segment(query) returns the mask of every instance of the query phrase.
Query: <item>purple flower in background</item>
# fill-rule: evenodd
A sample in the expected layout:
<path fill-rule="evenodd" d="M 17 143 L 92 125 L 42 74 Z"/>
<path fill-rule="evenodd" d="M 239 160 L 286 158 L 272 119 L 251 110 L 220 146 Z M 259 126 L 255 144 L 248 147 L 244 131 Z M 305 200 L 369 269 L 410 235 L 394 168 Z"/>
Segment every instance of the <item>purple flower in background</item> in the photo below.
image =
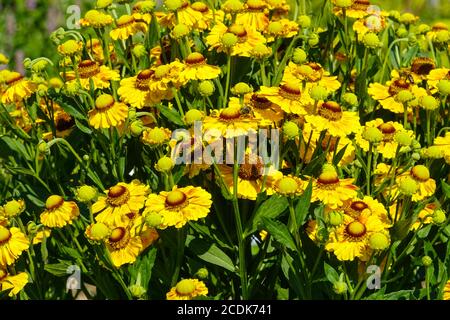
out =
<path fill-rule="evenodd" d="M 32 10 L 36 9 L 37 5 L 37 1 L 35 0 L 26 0 L 26 6 L 28 10 Z"/>
<path fill-rule="evenodd" d="M 6 33 L 11 36 L 15 34 L 16 30 L 16 20 L 14 15 L 8 14 L 6 17 Z"/>
<path fill-rule="evenodd" d="M 62 17 L 61 12 L 61 10 L 57 7 L 59 6 L 52 5 L 49 9 L 47 15 L 47 30 L 50 32 L 52 32 L 56 30 Z"/>
<path fill-rule="evenodd" d="M 15 54 L 15 59 L 16 71 L 22 74 L 25 74 L 25 70 L 23 65 L 23 61 L 25 57 L 24 52 L 21 50 L 17 50 Z"/>

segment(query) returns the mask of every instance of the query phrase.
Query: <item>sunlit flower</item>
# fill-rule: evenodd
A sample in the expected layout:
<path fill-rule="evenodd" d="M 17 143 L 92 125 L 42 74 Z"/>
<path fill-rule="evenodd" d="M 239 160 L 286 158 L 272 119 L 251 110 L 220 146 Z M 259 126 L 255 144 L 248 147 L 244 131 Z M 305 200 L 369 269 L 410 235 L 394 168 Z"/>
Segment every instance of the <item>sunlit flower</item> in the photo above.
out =
<path fill-rule="evenodd" d="M 27 79 L 18 72 L 9 72 L 3 77 L 7 87 L 3 93 L 1 97 L 1 102 L 4 104 L 16 103 L 28 98 L 37 90 L 37 85 L 31 81 Z"/>
<path fill-rule="evenodd" d="M 221 10 L 211 10 L 206 3 L 200 1 L 196 1 L 191 4 L 191 9 L 201 14 L 201 18 L 197 20 L 194 25 L 194 29 L 204 30 L 208 29 L 216 23 L 224 21 L 224 12 Z"/>
<path fill-rule="evenodd" d="M 72 221 L 79 216 L 79 209 L 76 203 L 71 201 L 65 201 L 61 196 L 57 195 L 51 195 L 46 201 L 45 205 L 46 209 L 41 213 L 40 218 L 41 223 L 46 226 L 50 228 L 62 228 L 68 224 L 72 224 Z"/>
<path fill-rule="evenodd" d="M 272 42 L 280 38 L 291 38 L 297 35 L 299 30 L 299 27 L 297 23 L 288 19 L 279 19 L 281 20 L 274 21 L 269 24 L 264 34 L 265 34 L 268 42 Z"/>
<path fill-rule="evenodd" d="M 244 10 L 242 13 L 238 13 L 236 17 L 236 23 L 241 25 L 248 26 L 253 29 L 257 31 L 262 32 L 265 30 L 269 23 L 269 18 L 266 12 L 267 5 L 265 1 L 259 0 L 248 0 L 244 5 Z"/>
<path fill-rule="evenodd" d="M 161 228 L 173 227 L 177 228 L 181 228 L 189 221 L 196 221 L 205 217 L 209 214 L 212 203 L 211 198 L 211 194 L 199 187 L 187 186 L 189 187 L 179 188 L 175 186 L 170 192 L 164 191 L 158 194 L 150 194 L 146 200 L 144 214 L 150 212 L 155 212 L 161 214 L 162 218 Z"/>
<path fill-rule="evenodd" d="M 0 267 L 4 267 L 13 264 L 17 260 L 24 250 L 27 250 L 29 247 L 29 241 L 25 235 L 18 228 L 14 227 L 9 229 L 0 225 Z"/>
<path fill-rule="evenodd" d="M 172 133 L 169 129 L 165 128 L 162 128 L 156 127 L 154 128 L 149 128 L 145 130 L 144 131 L 141 139 L 144 144 L 151 146 L 159 146 L 164 144 L 170 141 L 172 134 Z"/>
<path fill-rule="evenodd" d="M 102 28 L 107 26 L 113 23 L 114 20 L 111 16 L 100 11 L 95 10 L 91 10 L 87 12 L 86 13 L 84 17 L 84 18 L 79 21 L 80 25 L 84 27 L 88 27 L 90 26 L 94 28 Z"/>
<path fill-rule="evenodd" d="M 109 69 L 109 68 L 103 65 L 100 66 L 97 62 L 90 60 L 84 60 L 78 64 L 77 69 L 78 74 L 81 87 L 86 90 L 90 90 L 90 84 L 92 79 L 94 89 L 105 89 L 110 87 L 110 81 L 120 81 L 120 76 L 118 71 Z M 75 72 L 66 72 L 65 76 L 69 83 L 72 82 L 77 82 L 78 80 Z"/>
<path fill-rule="evenodd" d="M 278 126 L 284 118 L 284 113 L 282 109 L 277 105 L 272 102 L 267 98 L 258 93 L 249 93 L 244 96 L 244 107 L 248 107 L 250 112 L 254 114 L 256 118 L 260 118 L 264 120 L 264 122 L 272 123 L 276 126 Z M 236 108 L 241 108 L 241 104 L 240 99 L 235 97 L 231 97 L 229 103 L 229 107 Z M 262 121 L 261 126 L 265 126 Z"/>
<path fill-rule="evenodd" d="M 344 137 L 352 133 L 357 132 L 360 128 L 359 117 L 356 112 L 347 111 L 343 111 L 341 107 L 337 102 L 330 101 L 318 104 L 317 114 L 305 116 L 305 120 L 310 123 L 313 129 L 320 132 L 326 130 L 331 135 L 337 137 Z"/>
<path fill-rule="evenodd" d="M 116 28 L 111 31 L 110 35 L 113 40 L 125 40 L 139 32 L 147 33 L 148 27 L 149 23 L 150 25 L 151 19 L 151 15 L 147 14 L 135 13 L 131 15 L 124 15 L 117 19 L 116 24 Z"/>
<path fill-rule="evenodd" d="M 438 147 L 441 151 L 447 164 L 450 164 L 450 132 L 446 132 L 445 136 L 443 137 L 436 137 L 434 141 L 434 145 Z"/>
<path fill-rule="evenodd" d="M 410 230 L 414 231 L 418 230 L 421 226 L 429 224 L 433 222 L 433 216 L 434 212 L 437 208 L 437 207 L 435 203 L 431 203 L 426 205 L 424 209 L 420 211 L 417 217 L 417 219 L 412 225 L 410 229 Z M 392 208 L 391 212 L 393 211 L 395 215 L 395 210 L 394 206 L 390 207 Z"/>
<path fill-rule="evenodd" d="M 409 171 L 403 174 L 398 176 L 396 180 L 397 184 L 399 184 L 401 180 L 407 177 L 412 177 L 417 183 L 419 187 L 417 191 L 412 196 L 412 201 L 420 201 L 431 196 L 435 193 L 436 187 L 436 181 L 430 177 L 430 173 L 427 167 L 420 165 L 416 165 Z"/>
<path fill-rule="evenodd" d="M 120 227 L 113 228 L 108 239 L 106 241 L 106 246 L 110 254 L 111 260 L 116 268 L 126 264 L 135 262 L 137 257 L 142 250 L 142 246 L 143 246 L 141 238 L 138 236 L 132 236 L 129 229 L 127 227 L 119 226 Z"/>
<path fill-rule="evenodd" d="M 166 300 L 191 300 L 199 296 L 206 296 L 208 293 L 208 289 L 205 284 L 201 281 L 196 279 L 184 279 L 177 283 L 177 285 L 170 290 L 166 295 Z"/>
<path fill-rule="evenodd" d="M 284 71 L 282 82 L 283 83 L 297 82 L 302 83 L 305 91 L 309 90 L 313 85 L 317 85 L 326 88 L 329 92 L 333 92 L 339 89 L 341 86 L 340 82 L 337 80 L 337 76 L 330 76 L 329 72 L 323 69 L 323 68 L 320 64 L 313 62 L 307 63 L 300 65 L 290 62 L 286 67 Z"/>
<path fill-rule="evenodd" d="M 180 76 L 181 80 L 186 82 L 192 80 L 207 80 L 216 78 L 220 75 L 221 71 L 220 67 L 207 64 L 206 58 L 200 53 L 195 52 L 190 54 L 189 54 L 185 60 L 184 65 L 185 66 L 182 70 L 179 76 Z"/>
<path fill-rule="evenodd" d="M 130 183 L 121 182 L 105 191 L 106 196 L 99 196 L 98 200 L 93 204 L 92 209 L 93 213 L 97 214 L 95 218 L 97 222 L 102 222 L 108 225 L 120 226 L 127 225 L 130 219 L 144 207 L 145 199 L 149 191 L 149 187 L 136 180 L 134 180 Z"/>
<path fill-rule="evenodd" d="M 107 94 L 102 94 L 104 95 L 99 96 L 95 102 L 95 108 L 89 111 L 89 121 L 90 125 L 97 129 L 106 129 L 112 127 L 118 127 L 127 119 L 128 115 L 128 108 L 126 104 L 120 102 L 116 102 L 112 96 Z"/>
<path fill-rule="evenodd" d="M 269 87 L 261 86 L 257 96 L 263 97 L 280 107 L 283 111 L 289 114 L 305 115 L 308 113 L 307 109 L 313 102 L 309 95 L 307 91 L 302 91 L 298 82 L 292 81 L 294 82 L 288 82 L 277 87 Z"/>
<path fill-rule="evenodd" d="M 438 92 L 437 91 L 439 81 L 444 80 L 450 80 L 450 69 L 444 68 L 439 68 L 437 69 L 431 70 L 429 74 L 427 76 L 427 82 L 432 89 L 432 93 Z"/>
<path fill-rule="evenodd" d="M 18 294 L 25 286 L 28 283 L 29 279 L 28 274 L 25 272 L 21 272 L 15 275 L 9 274 L 7 270 L 0 268 L 0 292 L 6 291 L 7 290 L 11 290 L 8 294 L 9 297 L 13 297 L 13 296 Z"/>

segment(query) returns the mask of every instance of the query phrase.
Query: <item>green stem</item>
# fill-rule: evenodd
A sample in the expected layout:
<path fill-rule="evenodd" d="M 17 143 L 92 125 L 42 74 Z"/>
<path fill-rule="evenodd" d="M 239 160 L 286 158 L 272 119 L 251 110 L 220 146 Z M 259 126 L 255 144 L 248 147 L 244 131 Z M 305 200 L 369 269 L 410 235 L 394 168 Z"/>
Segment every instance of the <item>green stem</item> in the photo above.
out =
<path fill-rule="evenodd" d="M 226 85 L 224 93 L 223 108 L 227 108 L 226 107 L 228 103 L 228 98 L 230 86 L 231 78 L 231 60 L 232 58 L 230 54 L 227 56 L 227 60 L 226 79 Z"/>
<path fill-rule="evenodd" d="M 176 262 L 175 269 L 173 273 L 171 285 L 174 286 L 177 284 L 181 269 L 181 265 L 182 265 L 185 247 L 186 237 L 186 232 L 184 228 L 177 230 L 177 249 Z"/>

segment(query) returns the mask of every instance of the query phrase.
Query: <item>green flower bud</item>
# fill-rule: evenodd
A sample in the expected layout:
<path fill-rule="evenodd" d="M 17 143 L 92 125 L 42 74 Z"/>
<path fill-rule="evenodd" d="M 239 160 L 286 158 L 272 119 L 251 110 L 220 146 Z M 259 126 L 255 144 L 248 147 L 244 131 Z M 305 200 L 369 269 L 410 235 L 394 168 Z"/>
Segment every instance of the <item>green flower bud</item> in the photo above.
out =
<path fill-rule="evenodd" d="M 344 102 L 351 107 L 356 107 L 359 103 L 358 98 L 355 94 L 351 93 L 345 93 L 342 98 L 343 102 Z"/>
<path fill-rule="evenodd" d="M 188 26 L 183 24 L 178 24 L 173 28 L 171 33 L 172 37 L 176 39 L 180 39 L 186 36 L 190 33 L 190 30 Z"/>
<path fill-rule="evenodd" d="M 141 286 L 136 284 L 129 287 L 130 293 L 131 293 L 133 297 L 138 299 L 145 295 L 146 294 L 146 290 Z"/>
<path fill-rule="evenodd" d="M 204 280 L 208 278 L 209 274 L 209 273 L 208 269 L 204 268 L 200 268 L 197 272 L 196 275 L 199 279 Z"/>
<path fill-rule="evenodd" d="M 367 32 L 363 37 L 362 41 L 366 47 L 375 49 L 376 48 L 380 47 L 382 45 L 377 34 L 372 32 Z"/>
<path fill-rule="evenodd" d="M 135 137 L 137 137 L 141 136 L 141 135 L 144 130 L 145 129 L 142 121 L 140 120 L 134 120 L 130 125 L 130 130 L 131 134 Z"/>
<path fill-rule="evenodd" d="M 155 166 L 156 170 L 160 172 L 164 172 L 168 173 L 169 172 L 174 168 L 175 164 L 173 160 L 171 158 L 167 157 L 163 157 L 161 158 L 160 158 Z"/>
<path fill-rule="evenodd" d="M 317 86 L 315 86 L 310 89 L 310 95 L 313 100 L 317 101 L 321 100 L 325 100 L 328 96 L 329 93 L 328 92 L 326 88 L 319 85 Z"/>
<path fill-rule="evenodd" d="M 386 234 L 379 232 L 372 234 L 369 239 L 369 245 L 372 249 L 377 250 L 382 250 L 386 249 L 389 245 L 390 244 L 390 240 L 388 236 Z"/>
<path fill-rule="evenodd" d="M 182 7 L 183 2 L 180 0 L 165 0 L 164 5 L 165 3 L 166 8 L 170 11 L 175 11 Z"/>
<path fill-rule="evenodd" d="M 377 143 L 381 142 L 383 138 L 383 134 L 382 133 L 378 128 L 372 127 L 368 127 L 364 130 L 363 134 L 363 138 L 368 141 L 372 143 Z"/>
<path fill-rule="evenodd" d="M 333 289 L 336 294 L 341 295 L 345 294 L 346 293 L 348 289 L 347 284 L 343 281 L 338 281 L 333 284 Z"/>
<path fill-rule="evenodd" d="M 293 62 L 297 64 L 301 64 L 305 62 L 307 58 L 307 54 L 303 49 L 299 48 L 295 48 L 293 52 L 292 59 Z"/>
<path fill-rule="evenodd" d="M 330 211 L 328 215 L 328 223 L 332 226 L 338 226 L 342 224 L 344 220 L 343 214 L 337 211 Z"/>
<path fill-rule="evenodd" d="M 215 89 L 215 87 L 212 81 L 208 80 L 206 80 L 201 82 L 200 83 L 198 87 L 198 88 L 200 95 L 204 97 L 208 97 L 212 95 L 214 93 Z"/>
<path fill-rule="evenodd" d="M 132 52 L 135 57 L 140 58 L 144 57 L 147 53 L 144 45 L 140 44 L 138 44 L 134 46 Z"/>
<path fill-rule="evenodd" d="M 426 267 L 430 267 L 433 263 L 433 261 L 431 257 L 429 256 L 426 256 L 422 257 L 421 261 L 423 266 Z"/>
<path fill-rule="evenodd" d="M 239 82 L 231 90 L 234 95 L 242 96 L 253 91 L 251 87 L 247 84 L 243 82 Z"/>
<path fill-rule="evenodd" d="M 400 194 L 401 193 L 407 196 L 411 196 L 417 192 L 419 188 L 419 186 L 417 182 L 412 178 L 409 176 L 408 176 L 400 180 L 399 187 Z"/>
<path fill-rule="evenodd" d="M 435 224 L 439 224 L 437 225 L 444 223 L 446 220 L 447 219 L 445 211 L 441 210 L 443 209 L 438 209 L 436 210 L 435 210 L 432 217 L 434 225 Z"/>
<path fill-rule="evenodd" d="M 442 95 L 450 95 L 450 80 L 440 80 L 437 86 L 439 91 Z"/>
<path fill-rule="evenodd" d="M 423 96 L 420 100 L 420 102 L 423 108 L 427 110 L 437 110 L 435 109 L 439 108 L 439 101 L 435 98 L 432 96 L 426 95 L 428 96 Z"/>
<path fill-rule="evenodd" d="M 200 110 L 194 109 L 190 109 L 185 115 L 185 116 L 184 120 L 187 125 L 192 125 L 196 122 L 194 121 L 200 121 L 203 119 L 204 115 Z"/>
<path fill-rule="evenodd" d="M 228 32 L 222 36 L 222 37 L 221 41 L 224 46 L 228 48 L 230 48 L 234 46 L 238 41 L 238 39 L 236 35 L 232 33 Z"/>
<path fill-rule="evenodd" d="M 395 134 L 394 139 L 400 146 L 411 146 L 412 142 L 412 137 L 405 131 L 400 131 Z"/>
<path fill-rule="evenodd" d="M 310 34 L 308 41 L 309 46 L 312 47 L 316 47 L 319 43 L 320 39 L 318 34 L 314 33 Z"/>
<path fill-rule="evenodd" d="M 97 199 L 98 193 L 98 192 L 94 187 L 86 185 L 85 185 L 78 187 L 75 193 L 76 193 L 76 197 L 79 201 L 84 203 L 93 202 Z"/>
<path fill-rule="evenodd" d="M 162 221 L 162 217 L 159 213 L 153 212 L 151 212 L 145 216 L 145 222 L 148 227 L 153 228 L 157 228 L 161 226 Z"/>
<path fill-rule="evenodd" d="M 302 15 L 298 17 L 297 21 L 300 27 L 305 29 L 310 27 L 311 25 L 311 18 L 309 16 L 305 15 Z"/>
<path fill-rule="evenodd" d="M 289 139 L 294 139 L 299 136 L 299 129 L 296 123 L 295 123 L 291 121 L 287 121 L 289 122 L 285 122 L 283 126 L 283 132 L 285 136 Z"/>

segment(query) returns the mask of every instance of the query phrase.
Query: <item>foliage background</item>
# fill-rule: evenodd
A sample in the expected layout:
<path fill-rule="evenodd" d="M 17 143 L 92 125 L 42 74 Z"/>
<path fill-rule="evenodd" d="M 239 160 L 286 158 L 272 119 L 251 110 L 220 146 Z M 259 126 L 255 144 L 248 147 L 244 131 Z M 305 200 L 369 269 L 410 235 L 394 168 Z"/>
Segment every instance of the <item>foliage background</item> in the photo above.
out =
<path fill-rule="evenodd" d="M 55 51 L 49 38 L 49 34 L 61 26 L 65 27 L 67 14 L 66 11 L 69 6 L 74 5 L 80 6 L 82 13 L 95 6 L 95 0 L 0 0 L 0 52 L 5 54 L 11 58 L 10 66 L 22 71 L 22 62 L 25 57 L 33 59 L 41 56 L 45 56 L 51 58 L 55 55 Z M 373 0 L 372 3 L 381 7 L 387 10 L 393 10 L 408 11 L 420 16 L 424 22 L 429 23 L 440 21 L 446 22 L 450 21 L 450 1 L 446 0 Z M 322 0 L 307 0 L 313 5 L 321 6 Z M 293 4 L 296 0 L 287 0 Z M 313 14 L 318 11 L 314 10 Z"/>

